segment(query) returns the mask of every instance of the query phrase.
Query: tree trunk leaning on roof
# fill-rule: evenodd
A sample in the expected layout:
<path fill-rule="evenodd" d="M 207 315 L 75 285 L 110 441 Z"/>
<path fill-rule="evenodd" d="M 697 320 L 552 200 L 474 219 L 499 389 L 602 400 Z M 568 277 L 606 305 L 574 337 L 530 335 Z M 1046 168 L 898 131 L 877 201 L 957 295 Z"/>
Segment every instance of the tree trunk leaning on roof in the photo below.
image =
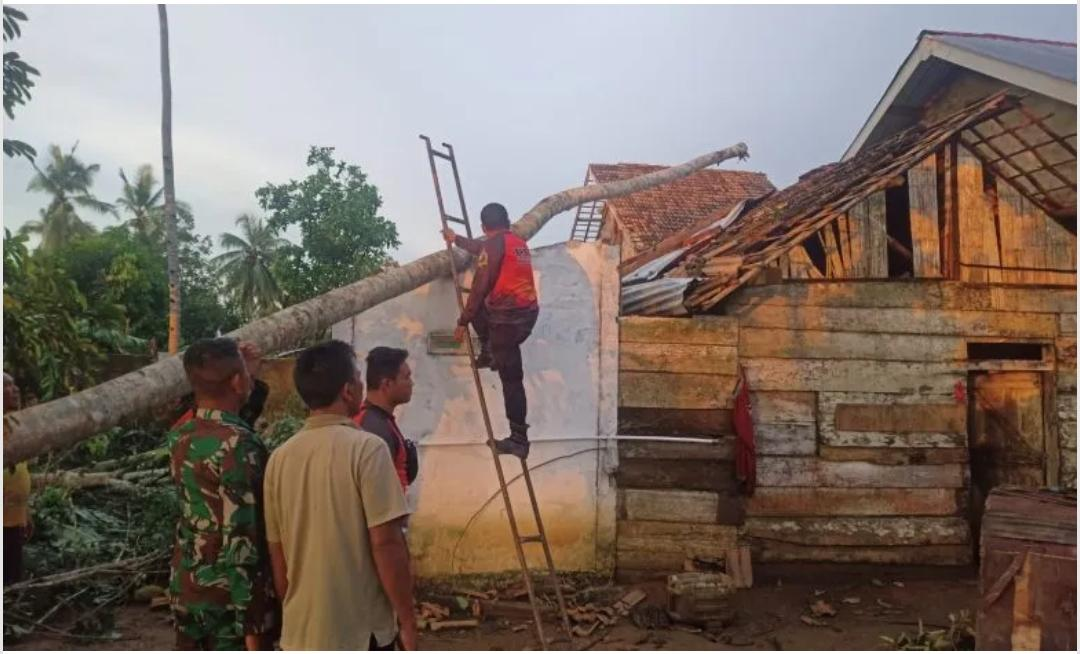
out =
<path fill-rule="evenodd" d="M 189 390 L 179 357 L 172 357 L 77 393 L 5 415 L 4 461 L 8 463 L 24 461 L 51 450 L 69 446 L 104 430 L 139 417 L 180 397 Z M 237 329 L 229 335 L 254 342 L 265 352 L 280 351 L 343 320 L 450 273 L 448 252 L 441 251 L 289 307 Z M 513 225 L 513 230 L 524 239 L 532 238 L 553 216 L 583 203 L 622 196 L 675 181 L 701 169 L 734 158 L 745 159 L 748 155 L 747 146 L 740 144 L 706 154 L 679 165 L 630 179 L 569 189 L 545 198 Z M 459 268 L 467 265 L 470 257 L 456 248 L 454 252 Z"/>

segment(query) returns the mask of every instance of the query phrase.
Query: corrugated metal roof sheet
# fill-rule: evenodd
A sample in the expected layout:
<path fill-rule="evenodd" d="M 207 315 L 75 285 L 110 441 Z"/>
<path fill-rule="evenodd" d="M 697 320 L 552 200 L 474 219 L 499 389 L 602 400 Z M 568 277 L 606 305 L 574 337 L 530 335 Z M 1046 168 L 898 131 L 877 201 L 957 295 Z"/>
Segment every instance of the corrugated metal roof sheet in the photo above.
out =
<path fill-rule="evenodd" d="M 662 278 L 656 280 L 622 287 L 621 296 L 621 315 L 664 316 L 685 316 L 689 313 L 683 302 L 687 288 L 693 280 L 689 278 Z"/>
<path fill-rule="evenodd" d="M 926 32 L 928 37 L 947 44 L 1057 78 L 1073 82 L 1077 82 L 1077 52 L 1075 43 L 1069 43 L 1021 38 L 992 34 L 970 34 L 951 32 Z"/>
<path fill-rule="evenodd" d="M 627 285 L 650 281 L 656 278 L 666 270 L 668 266 L 678 259 L 684 253 L 686 248 L 684 247 L 668 253 L 642 266 L 626 276 L 622 280 L 622 284 Z"/>

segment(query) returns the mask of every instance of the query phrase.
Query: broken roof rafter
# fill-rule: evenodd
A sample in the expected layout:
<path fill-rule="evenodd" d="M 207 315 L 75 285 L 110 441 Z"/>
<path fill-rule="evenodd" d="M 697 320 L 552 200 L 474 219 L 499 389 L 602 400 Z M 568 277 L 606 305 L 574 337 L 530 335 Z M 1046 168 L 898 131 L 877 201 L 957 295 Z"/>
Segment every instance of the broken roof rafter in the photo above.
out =
<path fill-rule="evenodd" d="M 739 266 L 727 267 L 731 274 L 706 278 L 688 292 L 687 305 L 694 311 L 707 311 L 736 289 L 749 281 L 761 271 L 871 194 L 889 187 L 895 178 L 958 138 L 962 132 L 1016 108 L 1020 102 L 1016 97 L 1000 92 L 974 103 L 934 124 L 915 126 L 873 146 L 853 158 L 816 169 L 803 176 L 799 182 L 768 197 L 729 230 L 706 242 L 688 249 L 686 257 L 694 256 L 709 259 L 722 255 L 729 261 L 739 261 Z M 1031 197 L 1031 189 L 1021 189 L 1025 197 Z"/>

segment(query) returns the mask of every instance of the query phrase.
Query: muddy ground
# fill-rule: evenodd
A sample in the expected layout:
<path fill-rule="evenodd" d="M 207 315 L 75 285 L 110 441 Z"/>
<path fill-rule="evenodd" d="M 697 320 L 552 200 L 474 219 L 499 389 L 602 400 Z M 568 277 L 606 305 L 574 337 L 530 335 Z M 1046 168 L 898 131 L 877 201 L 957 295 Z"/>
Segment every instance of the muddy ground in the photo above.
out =
<path fill-rule="evenodd" d="M 628 617 L 609 628 L 596 630 L 590 637 L 566 639 L 554 623 L 546 625 L 552 649 L 633 650 L 843 650 L 888 649 L 881 636 L 898 636 L 901 632 L 916 633 L 919 619 L 929 628 L 949 626 L 949 614 L 965 610 L 973 615 L 978 595 L 974 570 L 963 570 L 789 566 L 756 571 L 755 587 L 737 592 L 732 602 L 736 617 L 734 624 L 711 634 L 681 625 L 651 629 L 636 627 Z M 37 633 L 17 643 L 4 643 L 6 650 L 54 649 L 171 650 L 174 640 L 166 611 L 131 604 L 118 612 L 115 640 L 74 640 Z M 427 650 L 515 650 L 538 649 L 535 634 L 528 620 L 487 617 L 479 628 L 421 633 L 420 646 Z M 639 587 L 649 594 L 644 604 L 663 606 L 666 600 L 663 582 L 644 582 L 636 584 L 619 584 L 613 595 Z M 806 624 L 802 617 L 815 617 L 809 606 L 820 599 L 837 612 L 835 616 L 814 618 L 824 625 Z"/>

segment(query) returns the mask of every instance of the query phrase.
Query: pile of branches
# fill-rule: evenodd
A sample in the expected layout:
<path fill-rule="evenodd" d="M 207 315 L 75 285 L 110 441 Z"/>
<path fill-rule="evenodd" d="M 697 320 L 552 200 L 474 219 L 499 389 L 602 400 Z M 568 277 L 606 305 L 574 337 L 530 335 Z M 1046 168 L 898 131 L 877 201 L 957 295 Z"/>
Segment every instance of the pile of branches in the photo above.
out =
<path fill-rule="evenodd" d="M 168 455 L 161 428 L 105 433 L 67 451 L 34 462 L 31 466 L 34 490 L 31 501 L 32 535 L 24 550 L 25 579 L 4 589 L 4 639 L 19 639 L 37 631 L 70 640 L 94 641 L 118 637 L 113 631 L 115 608 L 128 602 L 137 590 L 147 587 L 163 589 L 168 577 L 168 562 L 177 510 L 175 493 L 168 476 Z"/>
<path fill-rule="evenodd" d="M 33 490 L 31 509 L 34 526 L 32 536 L 25 549 L 25 579 L 4 589 L 4 640 L 23 638 L 35 632 L 76 641 L 97 641 L 120 637 L 113 631 L 115 609 L 132 601 L 160 600 L 168 581 L 169 558 L 179 509 L 168 466 L 169 456 L 163 422 L 132 429 L 106 432 L 62 452 L 41 458 L 31 464 Z M 289 414 L 275 419 L 261 433 L 272 448 L 296 432 L 303 421 Z"/>

